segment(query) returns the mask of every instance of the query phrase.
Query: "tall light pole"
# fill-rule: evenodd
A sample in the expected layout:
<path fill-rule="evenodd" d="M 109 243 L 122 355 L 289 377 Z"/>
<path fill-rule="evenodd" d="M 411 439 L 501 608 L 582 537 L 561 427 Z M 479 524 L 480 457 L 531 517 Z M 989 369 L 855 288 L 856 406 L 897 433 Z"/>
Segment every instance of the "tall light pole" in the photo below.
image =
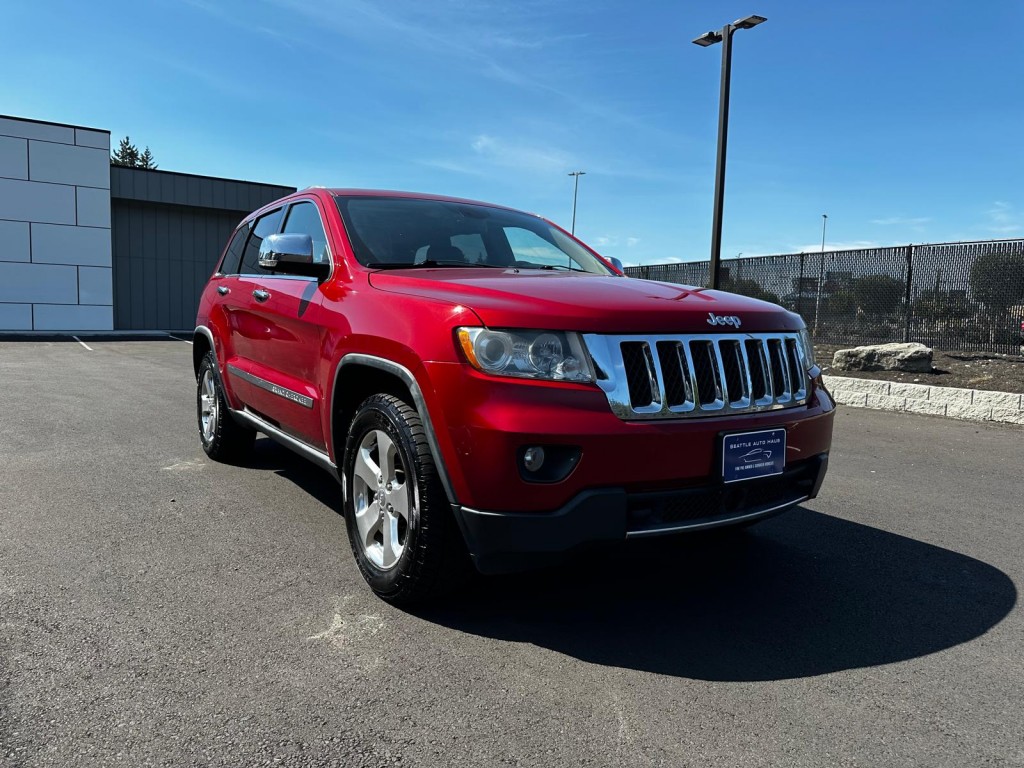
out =
<path fill-rule="evenodd" d="M 586 175 L 586 171 L 576 171 L 568 173 L 569 176 L 575 177 L 574 184 L 573 209 L 572 216 L 571 234 L 574 235 L 577 203 L 579 178 L 582 175 Z"/>
<path fill-rule="evenodd" d="M 814 331 L 813 335 L 817 336 L 820 311 L 820 306 L 822 294 L 824 278 L 824 261 L 825 241 L 826 227 L 828 218 L 828 214 L 822 214 L 822 238 L 820 256 L 820 261 L 819 278 L 817 286 L 817 290 L 815 310 Z"/>
<path fill-rule="evenodd" d="M 752 15 L 724 26 L 721 31 L 710 31 L 692 41 L 696 44 L 705 47 L 721 42 L 723 46 L 717 155 L 710 268 L 710 287 L 718 289 L 720 280 L 721 240 L 728 125 L 731 65 L 732 36 L 737 29 L 749 29 L 766 21 L 766 16 Z"/>

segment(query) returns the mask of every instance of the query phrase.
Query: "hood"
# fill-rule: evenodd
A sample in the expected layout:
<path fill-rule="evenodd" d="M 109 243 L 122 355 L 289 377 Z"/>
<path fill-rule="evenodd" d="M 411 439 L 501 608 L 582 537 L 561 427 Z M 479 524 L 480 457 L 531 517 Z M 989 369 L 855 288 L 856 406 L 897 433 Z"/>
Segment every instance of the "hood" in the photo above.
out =
<path fill-rule="evenodd" d="M 419 268 L 371 272 L 368 282 L 378 290 L 458 304 L 472 309 L 489 328 L 531 328 L 599 333 L 679 333 L 736 332 L 731 320 L 711 324 L 712 317 L 739 318 L 739 331 L 762 332 L 800 329 L 802 322 L 798 316 L 774 304 L 724 292 L 638 279 L 558 271 L 506 270 L 475 268 Z"/>

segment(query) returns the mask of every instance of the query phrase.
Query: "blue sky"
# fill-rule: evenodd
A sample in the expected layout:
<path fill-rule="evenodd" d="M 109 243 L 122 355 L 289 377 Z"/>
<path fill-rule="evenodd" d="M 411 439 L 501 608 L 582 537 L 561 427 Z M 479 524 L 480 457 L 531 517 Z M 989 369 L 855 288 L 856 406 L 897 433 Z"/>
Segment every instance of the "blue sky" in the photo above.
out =
<path fill-rule="evenodd" d="M 151 147 L 163 169 L 305 186 L 313 184 L 419 190 L 481 199 L 530 210 L 570 226 L 573 170 L 587 171 L 580 184 L 577 234 L 604 253 L 634 264 L 706 258 L 709 247 L 721 48 L 692 46 L 692 37 L 754 12 L 768 17 L 767 24 L 736 33 L 723 256 L 788 252 L 820 248 L 821 213 L 829 213 L 827 247 L 1024 236 L 1024 3 L 1016 0 L 974 2 L 718 0 L 677 2 L 434 0 L 170 0 L 92 3 L 40 1 L 8 4 L 0 34 L 0 113 L 97 126 Z"/>

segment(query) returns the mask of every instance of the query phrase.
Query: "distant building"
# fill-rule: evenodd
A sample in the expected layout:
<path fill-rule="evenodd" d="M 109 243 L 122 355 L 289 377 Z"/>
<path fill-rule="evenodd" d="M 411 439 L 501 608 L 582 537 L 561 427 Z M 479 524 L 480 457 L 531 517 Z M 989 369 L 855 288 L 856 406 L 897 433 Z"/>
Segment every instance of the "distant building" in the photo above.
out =
<path fill-rule="evenodd" d="M 110 166 L 110 131 L 0 115 L 0 332 L 41 331 L 190 330 L 193 326 L 198 297 L 231 230 L 248 212 L 289 193 L 295 188 L 177 173 Z"/>

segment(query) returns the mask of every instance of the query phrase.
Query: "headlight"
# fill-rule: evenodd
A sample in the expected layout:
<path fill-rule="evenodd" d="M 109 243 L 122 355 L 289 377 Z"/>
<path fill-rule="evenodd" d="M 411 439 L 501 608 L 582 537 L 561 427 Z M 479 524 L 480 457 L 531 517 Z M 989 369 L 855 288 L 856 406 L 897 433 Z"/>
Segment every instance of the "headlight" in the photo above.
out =
<path fill-rule="evenodd" d="M 800 329 L 800 338 L 803 349 L 803 353 L 805 366 L 808 371 L 812 369 L 815 365 L 813 342 L 810 333 L 806 327 Z"/>
<path fill-rule="evenodd" d="M 469 362 L 478 370 L 492 375 L 588 383 L 595 379 L 579 334 L 557 331 L 525 330 L 495 330 L 478 327 L 456 329 L 459 343 Z"/>

